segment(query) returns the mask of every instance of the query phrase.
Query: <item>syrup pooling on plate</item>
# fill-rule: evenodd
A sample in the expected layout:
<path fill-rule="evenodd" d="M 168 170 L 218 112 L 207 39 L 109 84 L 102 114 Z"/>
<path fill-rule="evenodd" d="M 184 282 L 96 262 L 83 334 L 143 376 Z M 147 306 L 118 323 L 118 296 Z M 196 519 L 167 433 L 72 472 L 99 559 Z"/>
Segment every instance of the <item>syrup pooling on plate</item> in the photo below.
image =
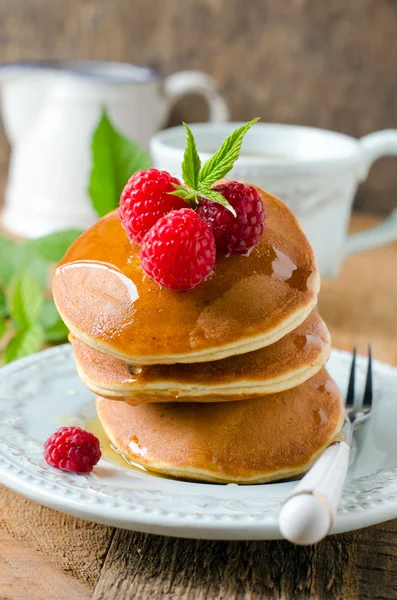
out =
<path fill-rule="evenodd" d="M 285 205 L 265 192 L 261 192 L 267 214 L 265 230 L 259 242 L 248 256 L 233 254 L 228 257 L 218 256 L 213 274 L 196 288 L 185 292 L 176 292 L 160 287 L 143 273 L 139 260 L 139 246 L 129 241 L 115 212 L 102 219 L 80 237 L 70 248 L 57 270 L 54 279 L 54 294 L 59 309 L 70 330 L 83 341 L 121 358 L 139 357 L 144 365 L 146 355 L 153 358 L 147 362 L 166 362 L 169 357 L 201 353 L 242 343 L 257 336 L 265 338 L 271 332 L 278 331 L 285 321 L 306 311 L 315 304 L 319 279 L 313 253 L 297 222 Z M 102 320 L 98 315 L 104 306 L 106 317 Z"/>
<path fill-rule="evenodd" d="M 148 472 L 145 468 L 137 464 L 135 464 L 120 451 L 113 446 L 106 434 L 98 417 L 94 417 L 86 422 L 85 429 L 95 435 L 99 439 L 102 453 L 102 458 L 106 461 L 117 464 L 119 466 L 142 472 Z"/>

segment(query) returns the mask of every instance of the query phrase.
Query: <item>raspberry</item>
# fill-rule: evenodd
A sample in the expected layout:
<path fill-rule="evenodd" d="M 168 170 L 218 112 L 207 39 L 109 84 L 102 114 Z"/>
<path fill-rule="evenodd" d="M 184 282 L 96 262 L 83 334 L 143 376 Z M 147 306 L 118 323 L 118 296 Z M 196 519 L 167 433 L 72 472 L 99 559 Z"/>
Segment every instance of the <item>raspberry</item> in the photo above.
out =
<path fill-rule="evenodd" d="M 236 181 L 230 181 L 217 185 L 212 188 L 222 194 L 235 209 L 237 216 L 235 217 L 229 210 L 218 203 L 205 199 L 198 205 L 197 212 L 208 225 L 215 236 L 217 250 L 226 255 L 232 252 L 247 254 L 257 243 L 264 230 L 265 210 L 262 201 L 256 188 Z"/>
<path fill-rule="evenodd" d="M 159 285 L 174 290 L 185 290 L 192 289 L 211 274 L 215 263 L 216 253 L 214 236 L 208 227 L 192 209 L 180 209 L 172 212 L 162 218 L 152 227 L 143 240 L 140 256 L 144 272 L 156 281 Z"/>
<path fill-rule="evenodd" d="M 44 445 L 44 457 L 47 463 L 52 466 L 65 471 L 84 473 L 90 472 L 97 463 L 101 456 L 100 443 L 97 437 L 81 428 L 72 426 L 73 427 L 62 427 L 52 434 L 47 440 Z"/>
<path fill-rule="evenodd" d="M 182 185 L 180 181 L 166 172 L 152 168 L 145 171 L 139 171 L 132 175 L 125 186 L 120 198 L 120 204 L 118 214 L 124 228 L 129 238 L 139 244 L 147 232 L 159 219 L 173 210 L 189 207 L 183 199 L 168 193 L 175 190 L 174 184 Z"/>

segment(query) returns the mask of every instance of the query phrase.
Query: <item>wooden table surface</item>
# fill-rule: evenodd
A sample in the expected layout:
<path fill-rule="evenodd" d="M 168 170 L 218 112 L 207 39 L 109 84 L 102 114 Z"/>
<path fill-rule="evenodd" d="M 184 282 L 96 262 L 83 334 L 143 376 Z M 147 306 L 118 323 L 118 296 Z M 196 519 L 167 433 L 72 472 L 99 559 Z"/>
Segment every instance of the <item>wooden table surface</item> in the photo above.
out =
<path fill-rule="evenodd" d="M 108 600 L 163 598 L 204 600 L 236 598 L 241 599 L 274 598 L 386 599 L 395 600 L 397 596 L 397 520 L 350 533 L 330 537 L 318 545 L 306 548 L 295 547 L 287 542 L 221 542 L 175 539 L 130 532 L 96 524 L 62 514 L 34 503 L 0 486 L 0 599 L 69 600 L 90 598 Z M 397 364 L 397 243 L 350 257 L 344 265 L 337 281 L 324 281 L 320 298 L 320 309 L 330 328 L 335 346 L 350 349 L 355 342 L 365 351 L 365 344 L 371 340 L 376 358 Z M 355 215 L 352 229 L 362 229 L 377 222 L 375 218 L 364 215 Z"/>

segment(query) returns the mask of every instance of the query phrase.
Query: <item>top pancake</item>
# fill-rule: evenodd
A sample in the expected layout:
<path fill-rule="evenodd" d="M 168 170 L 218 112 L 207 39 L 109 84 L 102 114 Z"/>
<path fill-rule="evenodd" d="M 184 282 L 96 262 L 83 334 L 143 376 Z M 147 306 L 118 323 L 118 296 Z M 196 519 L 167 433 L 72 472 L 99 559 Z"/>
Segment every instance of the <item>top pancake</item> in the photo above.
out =
<path fill-rule="evenodd" d="M 139 246 L 129 241 L 115 211 L 103 218 L 81 236 L 70 248 L 56 270 L 53 285 L 54 298 L 62 318 L 74 336 L 93 348 L 136 364 L 164 364 L 202 362 L 220 359 L 265 347 L 277 341 L 304 321 L 316 303 L 320 280 L 313 252 L 295 217 L 280 200 L 258 188 L 266 210 L 265 232 L 248 257 L 233 253 L 230 257 L 217 257 L 214 272 L 208 279 L 192 290 L 183 292 L 173 291 L 161 287 L 143 273 L 139 257 Z"/>

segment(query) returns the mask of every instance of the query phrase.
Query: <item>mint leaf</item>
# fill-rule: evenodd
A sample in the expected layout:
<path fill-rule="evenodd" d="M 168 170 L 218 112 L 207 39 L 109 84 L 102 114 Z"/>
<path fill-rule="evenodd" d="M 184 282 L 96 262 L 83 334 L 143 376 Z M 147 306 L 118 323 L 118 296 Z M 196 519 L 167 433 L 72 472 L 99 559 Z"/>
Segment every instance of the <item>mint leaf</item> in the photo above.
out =
<path fill-rule="evenodd" d="M 0 340 L 4 335 L 6 331 L 7 327 L 7 323 L 5 318 L 0 318 Z"/>
<path fill-rule="evenodd" d="M 69 247 L 84 231 L 80 229 L 66 229 L 68 230 L 59 231 L 27 242 L 27 247 L 30 253 L 34 254 L 47 261 L 47 262 L 56 263 L 61 260 Z"/>
<path fill-rule="evenodd" d="M 232 205 L 228 202 L 224 196 L 215 190 L 211 189 L 204 188 L 200 186 L 199 189 L 199 193 L 201 197 L 206 198 L 212 201 L 220 204 L 226 208 L 236 217 L 237 215 L 235 210 Z"/>
<path fill-rule="evenodd" d="M 238 158 L 244 136 L 253 124 L 259 120 L 256 118 L 244 125 L 243 125 L 236 130 L 224 141 L 219 149 L 203 166 L 199 174 L 199 181 L 202 186 L 209 189 L 215 182 L 223 178 L 232 168 L 234 163 Z"/>
<path fill-rule="evenodd" d="M 37 240 L 26 242 L 18 242 L 0 235 L 0 282 L 3 286 L 7 286 L 16 272 L 20 270 L 24 267 L 40 285 L 44 288 L 47 282 L 48 272 L 47 264 L 39 256 L 35 256 L 31 249 L 31 245 Z"/>
<path fill-rule="evenodd" d="M 190 204 L 194 203 L 195 200 L 197 195 L 197 192 L 183 186 L 179 185 L 173 184 L 175 186 L 175 190 L 172 192 L 168 192 L 169 195 L 177 196 L 183 199 Z"/>
<path fill-rule="evenodd" d="M 18 270 L 25 269 L 31 276 L 39 285 L 43 290 L 47 287 L 47 282 L 49 274 L 49 267 L 47 263 L 41 257 L 35 256 L 28 258 L 28 252 L 25 259 L 22 263 Z"/>
<path fill-rule="evenodd" d="M 8 312 L 7 310 L 6 303 L 6 297 L 4 292 L 0 288 L 0 318 L 6 316 Z"/>
<path fill-rule="evenodd" d="M 44 335 L 42 327 L 38 324 L 33 324 L 18 331 L 9 342 L 5 350 L 4 357 L 5 363 L 8 363 L 19 358 L 29 355 L 39 350 L 44 340 Z"/>
<path fill-rule="evenodd" d="M 68 338 L 69 330 L 61 319 L 60 316 L 57 322 L 50 327 L 44 330 L 44 341 L 48 343 L 53 343 L 66 342 Z"/>
<path fill-rule="evenodd" d="M 104 110 L 98 125 L 93 135 L 92 142 L 92 156 L 93 164 L 90 178 L 89 191 L 93 206 L 100 218 L 118 206 L 120 194 L 130 176 L 139 169 L 148 169 L 151 163 L 149 155 L 136 143 L 128 139 L 115 129 Z"/>
<path fill-rule="evenodd" d="M 25 270 L 21 270 L 14 275 L 7 292 L 7 307 L 14 321 L 22 327 L 36 323 L 40 315 L 43 304 L 43 293 L 37 281 Z"/>
<path fill-rule="evenodd" d="M 60 318 L 58 311 L 53 300 L 45 299 L 43 303 L 42 310 L 39 318 L 39 322 L 42 326 L 45 329 L 49 328 L 56 324 Z"/>
<path fill-rule="evenodd" d="M 201 162 L 193 135 L 190 129 L 186 123 L 183 123 L 187 136 L 186 147 L 182 164 L 182 176 L 185 183 L 193 189 L 197 189 L 198 183 L 198 179 L 201 167 Z"/>
<path fill-rule="evenodd" d="M 46 343 L 66 341 L 69 333 L 67 327 L 63 322 L 53 301 L 51 300 L 44 300 L 42 311 L 38 322 L 41 324 L 44 330 L 44 339 Z"/>
<path fill-rule="evenodd" d="M 0 282 L 7 286 L 15 272 L 24 262 L 26 258 L 25 251 L 21 243 L 0 235 Z"/>

